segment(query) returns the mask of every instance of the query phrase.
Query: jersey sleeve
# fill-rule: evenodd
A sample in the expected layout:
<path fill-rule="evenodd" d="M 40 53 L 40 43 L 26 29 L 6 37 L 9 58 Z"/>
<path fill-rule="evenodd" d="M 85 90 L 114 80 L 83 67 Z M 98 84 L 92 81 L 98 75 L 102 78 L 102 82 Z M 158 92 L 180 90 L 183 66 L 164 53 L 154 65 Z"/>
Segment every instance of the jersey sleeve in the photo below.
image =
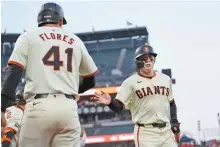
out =
<path fill-rule="evenodd" d="M 173 95 L 172 81 L 169 77 L 169 84 L 170 86 L 169 87 L 170 91 L 169 89 L 168 101 L 172 102 L 174 100 Z"/>
<path fill-rule="evenodd" d="M 8 65 L 13 64 L 14 64 L 20 67 L 24 70 L 25 69 L 28 56 L 28 41 L 26 36 L 24 35 L 26 34 L 21 34 L 23 35 L 20 35 L 15 44 L 15 46 L 11 55 L 8 62 Z"/>
<path fill-rule="evenodd" d="M 82 57 L 79 69 L 80 75 L 83 77 L 90 77 L 94 75 L 98 72 L 98 69 L 92 58 L 89 54 L 83 42 L 80 39 L 80 45 L 82 53 Z"/>
<path fill-rule="evenodd" d="M 119 92 L 117 94 L 115 99 L 118 100 L 123 103 L 124 107 L 128 106 L 132 98 L 132 95 L 133 91 L 131 85 L 127 80 L 125 80 L 120 87 Z"/>

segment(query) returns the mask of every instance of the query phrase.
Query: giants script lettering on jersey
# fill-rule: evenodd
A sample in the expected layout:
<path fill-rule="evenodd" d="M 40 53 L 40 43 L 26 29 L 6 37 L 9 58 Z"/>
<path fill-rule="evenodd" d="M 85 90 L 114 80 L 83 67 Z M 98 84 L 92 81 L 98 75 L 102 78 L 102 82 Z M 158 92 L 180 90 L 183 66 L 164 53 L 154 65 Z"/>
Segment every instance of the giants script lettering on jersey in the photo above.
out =
<path fill-rule="evenodd" d="M 48 40 L 55 39 L 53 40 L 57 39 L 55 40 L 60 40 L 66 42 L 71 45 L 72 43 L 73 45 L 74 39 L 73 38 L 69 38 L 69 36 L 65 35 L 58 34 L 52 33 L 44 33 L 39 35 L 40 37 L 43 41 Z"/>
<path fill-rule="evenodd" d="M 164 86 L 154 86 L 154 90 L 153 90 L 149 87 L 139 89 L 141 90 L 136 90 L 135 92 L 138 98 L 141 99 L 146 96 L 159 95 L 164 95 L 168 96 L 170 92 L 170 89 Z"/>

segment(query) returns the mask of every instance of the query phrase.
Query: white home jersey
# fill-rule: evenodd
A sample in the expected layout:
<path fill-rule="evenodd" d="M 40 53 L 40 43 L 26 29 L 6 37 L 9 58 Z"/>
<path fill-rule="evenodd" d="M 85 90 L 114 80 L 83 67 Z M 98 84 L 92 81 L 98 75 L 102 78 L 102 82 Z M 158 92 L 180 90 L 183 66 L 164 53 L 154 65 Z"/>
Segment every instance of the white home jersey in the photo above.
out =
<path fill-rule="evenodd" d="M 8 107 L 6 110 L 5 116 L 6 120 L 6 126 L 5 128 L 9 127 L 13 129 L 17 132 L 19 132 L 21 123 L 23 116 L 23 110 L 20 108 L 16 106 L 10 106 L 12 107 Z"/>
<path fill-rule="evenodd" d="M 165 122 L 169 123 L 170 121 L 170 103 L 173 99 L 172 94 L 172 83 L 170 77 L 164 74 L 160 73 L 155 73 L 155 77 L 151 78 L 147 78 L 142 76 L 138 74 L 135 74 L 125 80 L 121 86 L 116 98 L 117 99 L 123 103 L 124 105 L 129 107 L 132 115 L 132 119 L 134 123 L 145 124 L 147 124 Z"/>
<path fill-rule="evenodd" d="M 94 75 L 98 70 L 93 60 L 89 54 L 82 40 L 72 33 L 66 31 L 61 28 L 49 27 L 40 27 L 33 31 L 28 32 L 21 34 L 16 43 L 12 54 L 9 60 L 8 64 L 15 64 L 23 68 L 26 72 L 26 84 L 24 92 L 25 94 L 25 99 L 30 95 L 42 93 L 62 93 L 72 95 L 78 95 L 79 83 L 79 76 L 88 77 Z"/>

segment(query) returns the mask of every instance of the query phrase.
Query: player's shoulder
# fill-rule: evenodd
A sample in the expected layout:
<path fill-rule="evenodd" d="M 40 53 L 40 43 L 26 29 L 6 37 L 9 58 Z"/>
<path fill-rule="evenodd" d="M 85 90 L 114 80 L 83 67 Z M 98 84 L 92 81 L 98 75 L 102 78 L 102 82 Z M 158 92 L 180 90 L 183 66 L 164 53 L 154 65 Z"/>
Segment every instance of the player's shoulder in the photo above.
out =
<path fill-rule="evenodd" d="M 21 39 L 32 40 L 30 39 L 41 31 L 39 30 L 43 30 L 39 28 L 35 29 L 32 29 L 24 32 L 20 34 L 19 38 L 17 39 Z"/>
<path fill-rule="evenodd" d="M 160 78 L 166 79 L 167 80 L 171 80 L 171 78 L 167 75 L 163 73 L 159 72 L 155 72 L 156 76 Z"/>
<path fill-rule="evenodd" d="M 55 27 L 40 27 L 36 28 L 30 29 L 29 30 L 22 33 L 21 35 L 23 35 L 28 37 L 37 36 L 35 35 L 39 36 L 37 35 L 44 33 L 48 33 L 49 31 L 49 33 L 53 32 L 56 33 L 57 32 L 62 33 L 60 32 L 66 33 L 66 31 L 61 28 Z"/>
<path fill-rule="evenodd" d="M 35 34 L 35 36 L 38 32 L 42 32 L 44 29 L 41 27 L 38 28 L 30 29 L 29 30 L 22 33 L 21 35 L 30 36 Z"/>
<path fill-rule="evenodd" d="M 78 46 L 84 45 L 84 42 L 78 37 L 80 36 L 75 35 L 77 34 L 71 33 L 72 37 L 74 40 L 75 44 L 80 45 Z"/>
<path fill-rule="evenodd" d="M 70 31 L 65 29 L 61 29 L 60 31 L 68 36 L 68 37 L 73 38 L 74 42 L 74 44 L 79 46 L 84 45 L 83 41 L 78 37 L 80 36 L 78 36 L 74 33 Z"/>
<path fill-rule="evenodd" d="M 73 40 L 79 42 L 77 41 L 82 42 L 83 42 L 76 34 L 71 31 L 68 30 L 64 28 L 60 28 L 54 27 L 50 30 L 54 30 L 56 34 L 57 33 L 60 33 L 68 36 L 69 37 L 75 39 Z"/>

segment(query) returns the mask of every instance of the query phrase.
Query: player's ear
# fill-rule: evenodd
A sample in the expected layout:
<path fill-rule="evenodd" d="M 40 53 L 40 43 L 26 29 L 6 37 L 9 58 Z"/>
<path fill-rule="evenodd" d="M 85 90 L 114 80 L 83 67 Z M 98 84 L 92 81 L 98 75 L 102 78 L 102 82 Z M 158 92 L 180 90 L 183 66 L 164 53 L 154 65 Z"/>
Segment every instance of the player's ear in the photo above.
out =
<path fill-rule="evenodd" d="M 58 23 L 58 26 L 61 27 L 63 26 L 63 19 L 60 19 Z"/>

